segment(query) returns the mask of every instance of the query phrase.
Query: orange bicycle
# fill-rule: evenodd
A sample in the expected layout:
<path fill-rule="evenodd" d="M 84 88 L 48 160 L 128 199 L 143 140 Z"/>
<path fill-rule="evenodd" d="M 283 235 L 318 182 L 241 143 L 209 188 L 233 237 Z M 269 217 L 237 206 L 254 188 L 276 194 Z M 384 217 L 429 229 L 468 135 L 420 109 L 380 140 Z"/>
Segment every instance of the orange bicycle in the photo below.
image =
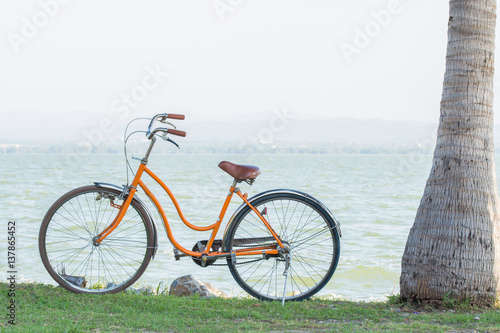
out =
<path fill-rule="evenodd" d="M 307 299 L 322 289 L 332 277 L 339 260 L 341 231 L 339 223 L 323 204 L 308 194 L 292 190 L 280 189 L 263 192 L 250 198 L 236 186 L 243 181 L 251 185 L 260 173 L 259 167 L 234 164 L 226 161 L 220 162 L 219 167 L 233 177 L 233 181 L 216 222 L 211 225 L 202 227 L 193 225 L 186 220 L 176 199 L 166 184 L 147 167 L 148 160 L 158 137 L 177 145 L 168 135 L 185 136 L 185 132 L 177 130 L 167 119 L 184 120 L 184 115 L 170 114 L 159 114 L 150 119 L 146 135 L 150 142 L 131 183 L 122 187 L 106 183 L 96 183 L 75 189 L 65 194 L 52 205 L 44 217 L 39 234 L 39 249 L 42 261 L 48 272 L 59 285 L 75 293 L 113 293 L 121 291 L 132 285 L 143 274 L 158 248 L 157 228 L 150 211 L 137 194 L 139 187 L 151 201 L 158 212 L 170 241 L 173 245 L 175 258 L 190 257 L 201 267 L 213 266 L 218 259 L 225 259 L 231 273 L 238 284 L 247 292 L 258 299 L 290 301 Z M 142 180 L 145 174 L 151 177 L 169 195 L 183 224 L 196 231 L 211 231 L 210 239 L 198 241 L 192 249 L 185 248 L 178 243 L 172 233 L 166 214 L 158 200 Z M 243 202 L 228 221 L 222 240 L 216 237 L 230 202 L 235 193 Z M 127 165 L 131 170 L 126 151 L 127 139 L 137 131 L 127 136 L 127 125 L 124 142 Z M 170 126 L 153 128 L 157 121 Z"/>

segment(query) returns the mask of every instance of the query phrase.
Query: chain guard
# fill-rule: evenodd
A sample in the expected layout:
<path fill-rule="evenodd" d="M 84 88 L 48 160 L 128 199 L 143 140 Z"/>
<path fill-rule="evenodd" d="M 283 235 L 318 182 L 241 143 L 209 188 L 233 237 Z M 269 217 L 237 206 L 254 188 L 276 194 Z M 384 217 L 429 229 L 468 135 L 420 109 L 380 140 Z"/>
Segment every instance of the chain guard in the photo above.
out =
<path fill-rule="evenodd" d="M 216 264 L 217 258 L 208 258 L 205 266 L 201 266 L 201 258 L 195 257 L 191 257 L 194 262 L 201 267 L 216 266 L 228 266 L 227 262 L 226 264 Z M 235 265 L 240 265 L 252 263 L 257 262 L 263 260 L 267 260 L 275 256 L 267 256 L 257 259 L 250 260 L 244 261 L 238 261 Z M 222 240 L 215 239 L 213 243 L 211 248 L 209 252 L 216 252 L 221 250 L 222 244 Z M 203 240 L 199 241 L 193 246 L 192 251 L 198 252 L 202 252 L 199 247 L 200 243 L 205 248 L 209 240 Z M 247 247 L 247 248 L 264 246 L 275 245 L 272 243 L 267 244 L 247 245 L 239 245 L 241 246 L 236 245 L 235 247 L 240 247 L 242 248 Z"/>

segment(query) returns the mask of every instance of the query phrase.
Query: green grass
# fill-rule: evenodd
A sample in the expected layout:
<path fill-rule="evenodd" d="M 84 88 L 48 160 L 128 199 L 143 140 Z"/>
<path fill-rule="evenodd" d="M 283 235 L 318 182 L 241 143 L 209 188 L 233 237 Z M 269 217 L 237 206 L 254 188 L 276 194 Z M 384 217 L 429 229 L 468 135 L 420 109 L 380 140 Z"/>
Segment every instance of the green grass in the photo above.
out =
<path fill-rule="evenodd" d="M 0 331 L 39 332 L 234 332 L 242 331 L 253 332 L 301 332 L 305 331 L 320 332 L 340 331 L 345 332 L 377 331 L 384 332 L 500 332 L 500 311 L 496 309 L 479 309 L 461 306 L 455 309 L 446 308 L 440 309 L 410 307 L 399 302 L 398 297 L 393 297 L 387 302 L 355 302 L 339 300 L 314 299 L 302 302 L 286 303 L 283 308 L 280 302 L 262 302 L 252 298 L 240 299 L 203 299 L 198 297 L 182 298 L 163 295 L 158 296 L 121 293 L 112 295 L 79 295 L 71 293 L 59 287 L 37 284 L 18 284 L 16 290 L 16 326 L 9 325 L 4 314 L 0 323 Z M 8 301 L 6 283 L 0 283 L 0 291 L 1 309 L 5 315 Z"/>

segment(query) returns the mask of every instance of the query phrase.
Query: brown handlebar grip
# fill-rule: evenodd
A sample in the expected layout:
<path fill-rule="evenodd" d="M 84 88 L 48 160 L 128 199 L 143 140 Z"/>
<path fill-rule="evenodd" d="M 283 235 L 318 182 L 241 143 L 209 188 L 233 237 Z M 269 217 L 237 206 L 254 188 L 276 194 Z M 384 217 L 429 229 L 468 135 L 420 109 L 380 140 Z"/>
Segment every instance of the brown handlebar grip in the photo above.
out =
<path fill-rule="evenodd" d="M 183 120 L 185 119 L 185 115 L 177 114 L 168 114 L 167 117 L 168 118 L 174 119 Z"/>
<path fill-rule="evenodd" d="M 169 129 L 168 128 L 167 133 L 172 134 L 178 136 L 186 137 L 184 136 L 186 136 L 186 132 L 184 131 L 177 130 L 173 129 Z"/>

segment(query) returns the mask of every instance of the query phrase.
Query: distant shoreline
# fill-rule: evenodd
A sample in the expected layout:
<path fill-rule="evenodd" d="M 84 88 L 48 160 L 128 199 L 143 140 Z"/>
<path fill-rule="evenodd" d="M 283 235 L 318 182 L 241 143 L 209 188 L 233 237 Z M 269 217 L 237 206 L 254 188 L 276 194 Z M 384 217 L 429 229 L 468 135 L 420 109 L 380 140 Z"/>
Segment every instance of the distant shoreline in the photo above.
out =
<path fill-rule="evenodd" d="M 155 153 L 164 154 L 177 154 L 181 153 L 188 154 L 410 154 L 427 155 L 431 154 L 434 147 L 430 148 L 417 145 L 410 146 L 405 144 L 397 145 L 372 145 L 337 143 L 329 143 L 301 145 L 289 143 L 285 144 L 236 146 L 221 144 L 200 145 L 186 144 L 181 144 L 181 149 L 178 150 L 168 145 L 158 145 L 155 148 Z M 123 154 L 123 145 L 119 144 L 109 144 L 91 147 L 80 147 L 76 144 L 15 144 L 17 143 L 7 144 L 0 144 L 0 154 L 102 154 Z M 144 148 L 144 144 L 127 145 L 130 151 L 142 151 Z"/>

